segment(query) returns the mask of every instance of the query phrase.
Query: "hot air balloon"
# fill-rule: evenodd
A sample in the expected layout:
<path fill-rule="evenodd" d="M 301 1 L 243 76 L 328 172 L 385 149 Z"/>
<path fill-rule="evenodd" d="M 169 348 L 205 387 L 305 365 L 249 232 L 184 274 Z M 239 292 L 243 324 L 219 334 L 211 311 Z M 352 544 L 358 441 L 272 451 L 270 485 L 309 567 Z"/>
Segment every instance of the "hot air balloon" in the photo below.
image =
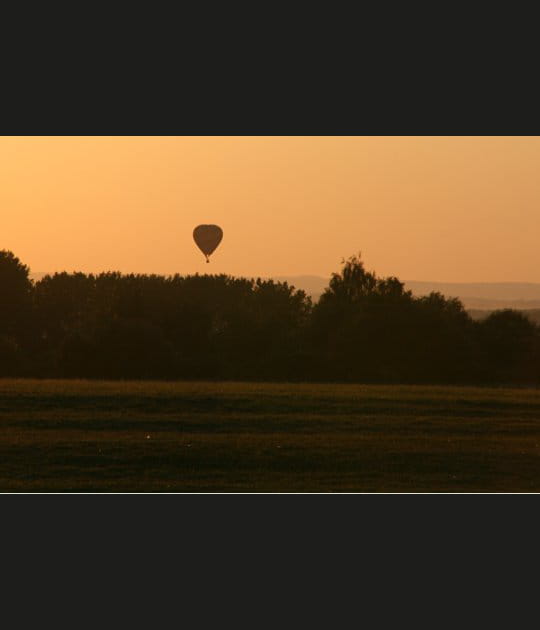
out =
<path fill-rule="evenodd" d="M 206 262 L 209 263 L 209 256 L 213 253 L 220 243 L 223 237 L 223 231 L 218 225 L 198 225 L 193 232 L 193 237 L 195 242 L 206 258 Z"/>

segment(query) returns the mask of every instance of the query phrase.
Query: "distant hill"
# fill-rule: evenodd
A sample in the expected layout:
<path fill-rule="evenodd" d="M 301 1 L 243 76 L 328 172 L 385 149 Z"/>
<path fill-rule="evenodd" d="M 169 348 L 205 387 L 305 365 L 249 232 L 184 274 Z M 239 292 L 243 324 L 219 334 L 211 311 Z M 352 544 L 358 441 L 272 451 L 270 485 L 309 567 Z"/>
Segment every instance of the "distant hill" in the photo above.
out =
<path fill-rule="evenodd" d="M 521 310 L 540 309 L 540 283 L 451 283 L 416 281 L 406 281 L 406 287 L 416 295 L 426 295 L 433 291 L 437 291 L 449 297 L 458 297 L 468 309 L 477 309 L 490 310 L 506 308 L 512 308 Z"/>
<path fill-rule="evenodd" d="M 524 310 L 533 310 L 540 309 L 540 283 L 454 283 L 419 281 L 405 281 L 406 288 L 412 291 L 414 295 L 426 295 L 433 291 L 437 291 L 448 297 L 458 297 L 467 309 L 490 311 L 498 309 L 509 308 Z M 276 276 L 274 280 L 285 281 L 299 289 L 306 291 L 316 301 L 328 285 L 329 280 L 322 277 L 306 275 L 308 276 Z"/>
<path fill-rule="evenodd" d="M 31 272 L 29 275 L 31 280 L 36 281 L 38 281 L 48 274 L 50 272 Z"/>

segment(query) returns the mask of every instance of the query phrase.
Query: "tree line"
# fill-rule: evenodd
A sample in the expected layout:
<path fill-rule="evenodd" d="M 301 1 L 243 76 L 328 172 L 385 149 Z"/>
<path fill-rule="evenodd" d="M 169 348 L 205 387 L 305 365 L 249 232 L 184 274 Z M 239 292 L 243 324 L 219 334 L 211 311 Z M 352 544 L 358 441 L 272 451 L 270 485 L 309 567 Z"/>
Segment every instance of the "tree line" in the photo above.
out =
<path fill-rule="evenodd" d="M 232 379 L 289 380 L 400 383 L 481 383 L 537 384 L 540 380 L 540 327 L 517 310 L 497 310 L 481 321 L 473 321 L 460 301 L 435 292 L 423 297 L 414 296 L 397 277 L 380 277 L 366 269 L 359 255 L 350 257 L 332 277 L 325 291 L 315 305 L 307 294 L 284 282 L 219 275 L 161 276 L 157 275 L 57 273 L 32 282 L 28 268 L 11 251 L 0 251 L 0 376 L 29 377 Z"/>

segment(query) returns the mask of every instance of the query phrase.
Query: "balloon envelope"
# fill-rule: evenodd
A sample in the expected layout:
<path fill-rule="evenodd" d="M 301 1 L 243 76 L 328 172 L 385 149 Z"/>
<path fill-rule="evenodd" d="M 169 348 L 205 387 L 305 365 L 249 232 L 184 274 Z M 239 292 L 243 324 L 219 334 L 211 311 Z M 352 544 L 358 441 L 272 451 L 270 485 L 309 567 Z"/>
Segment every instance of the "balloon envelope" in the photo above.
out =
<path fill-rule="evenodd" d="M 223 237 L 223 231 L 218 225 L 199 225 L 194 229 L 193 236 L 195 242 L 199 248 L 207 258 L 212 254 L 220 243 Z"/>

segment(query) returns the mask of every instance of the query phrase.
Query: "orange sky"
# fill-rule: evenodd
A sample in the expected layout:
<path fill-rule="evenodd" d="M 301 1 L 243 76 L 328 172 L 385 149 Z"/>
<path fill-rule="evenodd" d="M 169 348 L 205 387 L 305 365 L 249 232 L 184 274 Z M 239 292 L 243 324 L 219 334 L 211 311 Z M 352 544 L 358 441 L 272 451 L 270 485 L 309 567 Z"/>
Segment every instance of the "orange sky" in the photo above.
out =
<path fill-rule="evenodd" d="M 169 273 L 224 273 L 253 276 L 314 274 L 326 277 L 339 268 L 341 259 L 361 250 L 367 267 L 382 275 L 396 275 L 403 280 L 474 281 L 540 281 L 540 137 L 104 137 L 0 137 L 0 249 L 10 249 L 35 271 L 76 270 Z M 199 223 L 217 223 L 223 228 L 224 238 L 208 266 L 192 241 L 192 230 Z"/>

